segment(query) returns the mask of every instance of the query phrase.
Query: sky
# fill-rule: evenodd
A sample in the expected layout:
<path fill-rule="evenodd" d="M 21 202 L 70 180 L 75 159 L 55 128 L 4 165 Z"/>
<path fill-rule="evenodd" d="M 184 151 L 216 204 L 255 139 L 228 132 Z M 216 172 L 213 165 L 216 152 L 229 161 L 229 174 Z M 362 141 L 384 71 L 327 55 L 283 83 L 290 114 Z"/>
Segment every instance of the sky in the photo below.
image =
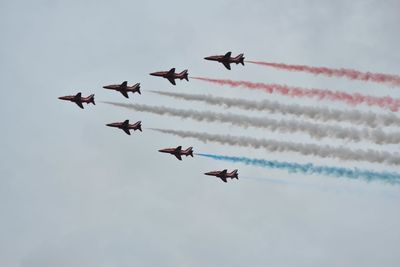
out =
<path fill-rule="evenodd" d="M 226 124 L 202 122 L 138 112 L 105 104 L 100 101 L 110 101 L 280 118 L 274 114 L 227 109 L 171 99 L 153 94 L 149 90 L 204 94 L 253 100 L 267 99 L 287 103 L 345 109 L 352 108 L 340 103 L 290 98 L 253 91 L 220 87 L 195 80 L 177 82 L 177 86 L 148 73 L 176 67 L 177 71 L 189 68 L 189 75 L 196 76 L 286 84 L 296 86 L 324 88 L 382 96 L 400 97 L 398 87 L 277 70 L 249 64 L 233 66 L 230 72 L 220 64 L 203 60 L 205 56 L 227 53 L 245 53 L 246 59 L 318 66 L 355 68 L 359 70 L 397 74 L 400 66 L 399 43 L 399 1 L 356 0 L 352 1 L 221 1 L 123 1 L 15 1 L 1 0 L 0 5 L 0 74 L 2 84 L 0 112 L 3 126 L 0 134 L 0 266 L 14 267 L 73 266 L 83 267 L 158 266 L 399 266 L 400 222 L 400 187 L 382 183 L 314 175 L 295 174 L 197 157 L 177 161 L 173 156 L 157 153 L 160 148 L 193 145 L 195 152 L 251 157 L 276 160 L 399 172 L 398 166 L 304 156 L 294 153 L 269 153 L 264 150 L 222 145 L 160 134 L 147 128 L 163 128 L 206 132 L 358 148 L 397 151 L 396 145 L 380 146 L 366 142 L 354 143 L 333 139 L 317 141 L 304 134 L 281 134 L 253 128 L 243 129 Z M 103 85 L 119 83 L 126 80 L 131 84 L 141 82 L 142 94 L 125 99 L 118 93 L 102 89 Z M 73 104 L 58 100 L 59 96 L 77 94 L 95 94 L 96 106 L 85 106 L 83 111 Z M 109 128 L 105 124 L 126 119 L 142 121 L 144 129 L 129 136 L 120 130 Z M 239 169 L 240 179 L 223 183 L 203 172 L 226 169 Z M 381 109 L 361 106 L 357 110 L 385 113 Z"/>

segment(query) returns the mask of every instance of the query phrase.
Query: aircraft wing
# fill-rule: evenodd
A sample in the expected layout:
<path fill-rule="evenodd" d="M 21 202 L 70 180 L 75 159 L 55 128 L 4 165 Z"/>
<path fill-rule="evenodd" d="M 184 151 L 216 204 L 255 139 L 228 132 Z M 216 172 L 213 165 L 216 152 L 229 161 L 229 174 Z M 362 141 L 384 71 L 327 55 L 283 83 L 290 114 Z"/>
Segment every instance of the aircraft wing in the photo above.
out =
<path fill-rule="evenodd" d="M 129 135 L 131 135 L 131 134 L 129 130 L 130 129 L 124 128 L 122 128 L 123 131 Z"/>
<path fill-rule="evenodd" d="M 179 154 L 174 154 L 175 156 L 178 160 L 182 160 L 181 155 Z"/>
<path fill-rule="evenodd" d="M 231 70 L 230 63 L 226 62 L 221 63 L 229 70 Z"/>
<path fill-rule="evenodd" d="M 171 68 L 168 72 L 168 75 L 173 75 L 175 72 L 175 68 Z"/>
<path fill-rule="evenodd" d="M 84 108 L 82 104 L 82 102 L 78 101 L 74 103 L 76 103 L 81 109 L 85 109 Z"/>
<path fill-rule="evenodd" d="M 127 81 L 123 81 L 125 82 L 121 83 L 120 88 L 126 88 L 127 86 Z"/>
<path fill-rule="evenodd" d="M 230 58 L 231 56 L 231 52 L 227 52 L 224 56 L 224 58 Z"/>
<path fill-rule="evenodd" d="M 220 177 L 220 178 L 223 182 L 227 183 L 227 178 L 225 177 Z"/>
<path fill-rule="evenodd" d="M 129 98 L 128 93 L 127 95 L 127 91 L 123 90 L 124 91 L 120 91 L 120 92 L 124 97 Z"/>
<path fill-rule="evenodd" d="M 176 85 L 175 80 L 176 79 L 170 78 L 166 78 L 174 85 Z"/>

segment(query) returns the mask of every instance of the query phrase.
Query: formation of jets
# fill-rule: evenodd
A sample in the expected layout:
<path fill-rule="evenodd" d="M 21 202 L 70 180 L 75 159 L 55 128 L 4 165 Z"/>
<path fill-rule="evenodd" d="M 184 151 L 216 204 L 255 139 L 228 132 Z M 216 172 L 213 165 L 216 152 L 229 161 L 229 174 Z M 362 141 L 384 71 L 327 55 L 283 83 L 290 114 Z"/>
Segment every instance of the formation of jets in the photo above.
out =
<path fill-rule="evenodd" d="M 244 54 L 240 54 L 236 57 L 232 57 L 232 52 L 228 52 L 224 55 L 218 55 L 206 57 L 204 59 L 221 63 L 229 70 L 231 70 L 230 64 L 240 64 L 244 65 Z M 140 83 L 137 83 L 131 86 L 128 86 L 128 81 L 124 81 L 120 84 L 112 84 L 103 86 L 104 89 L 120 92 L 125 98 L 129 98 L 128 92 L 141 94 L 140 87 Z M 187 69 L 179 73 L 175 73 L 175 68 L 172 68 L 168 71 L 161 71 L 150 73 L 150 75 L 164 78 L 168 80 L 171 84 L 176 85 L 176 79 L 189 81 L 188 73 Z M 82 97 L 81 91 L 75 95 L 62 96 L 58 99 L 73 102 L 82 109 L 84 109 L 83 103 L 95 105 L 94 94 L 92 94 L 86 97 Z M 122 122 L 117 122 L 106 124 L 106 126 L 122 129 L 126 134 L 131 135 L 130 129 L 134 131 L 138 130 L 142 132 L 142 125 L 140 120 L 133 124 L 130 124 L 128 119 Z M 174 155 L 177 159 L 181 161 L 183 156 L 189 156 L 193 157 L 193 148 L 191 147 L 183 150 L 181 145 L 175 148 L 167 148 L 158 150 L 159 152 Z M 238 179 L 238 169 L 228 173 L 227 169 L 220 171 L 212 171 L 203 174 L 210 176 L 214 176 L 219 178 L 226 183 L 228 178 L 234 179 L 234 178 Z"/>

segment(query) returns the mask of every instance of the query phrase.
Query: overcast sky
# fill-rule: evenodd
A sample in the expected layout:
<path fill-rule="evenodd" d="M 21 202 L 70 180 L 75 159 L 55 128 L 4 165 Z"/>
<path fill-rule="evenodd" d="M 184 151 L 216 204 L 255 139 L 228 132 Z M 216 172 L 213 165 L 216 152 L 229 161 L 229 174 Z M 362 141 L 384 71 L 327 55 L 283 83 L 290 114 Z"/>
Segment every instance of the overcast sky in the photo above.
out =
<path fill-rule="evenodd" d="M 147 74 L 176 67 L 177 71 L 189 68 L 189 75 L 326 88 L 384 96 L 400 97 L 400 89 L 376 84 L 287 72 L 253 65 L 234 65 L 230 72 L 220 64 L 203 60 L 205 56 L 229 52 L 244 53 L 247 59 L 321 66 L 356 68 L 360 70 L 398 74 L 400 66 L 399 1 L 356 0 L 352 1 L 222 1 L 216 0 L 194 1 L 59 1 L 55 0 L 21 1 L 1 0 L 0 5 L 0 73 L 2 88 L 0 147 L 0 266 L 15 267 L 71 266 L 82 267 L 155 266 L 400 266 L 400 222 L 400 187 L 377 182 L 373 183 L 315 175 L 300 175 L 196 157 L 177 161 L 173 156 L 156 152 L 161 148 L 193 145 L 195 152 L 254 157 L 275 160 L 396 171 L 400 170 L 393 166 L 307 157 L 292 153 L 268 153 L 264 150 L 233 147 L 164 135 L 146 129 L 128 136 L 123 131 L 106 127 L 106 123 L 129 119 L 133 122 L 141 120 L 144 128 L 156 127 L 237 135 L 359 148 L 398 151 L 398 146 L 380 146 L 364 142 L 355 144 L 333 139 L 316 141 L 303 134 L 281 134 L 252 128 L 244 129 L 217 123 L 203 123 L 137 112 L 104 104 L 99 101 L 111 101 L 229 112 L 225 109 L 165 98 L 147 91 L 154 90 L 205 94 L 250 99 L 271 99 L 279 102 L 352 109 L 342 104 L 290 98 L 241 89 L 229 89 L 194 80 L 177 82 L 175 87 L 165 80 Z M 142 84 L 142 94 L 125 99 L 118 93 L 102 89 L 103 85 L 125 81 Z M 96 106 L 88 105 L 82 110 L 72 103 L 61 101 L 56 97 L 78 93 L 96 95 Z M 203 172 L 239 168 L 240 179 L 223 183 Z M 232 108 L 231 113 L 260 116 L 260 112 L 247 112 Z M 359 110 L 383 111 L 376 108 L 359 107 Z"/>

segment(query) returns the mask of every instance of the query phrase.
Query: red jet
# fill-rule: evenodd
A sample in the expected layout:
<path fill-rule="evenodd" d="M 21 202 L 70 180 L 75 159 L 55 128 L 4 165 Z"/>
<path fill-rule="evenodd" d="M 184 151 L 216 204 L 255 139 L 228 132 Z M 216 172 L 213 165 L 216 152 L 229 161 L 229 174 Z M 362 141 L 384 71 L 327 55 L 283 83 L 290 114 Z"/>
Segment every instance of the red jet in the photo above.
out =
<path fill-rule="evenodd" d="M 104 89 L 108 89 L 112 90 L 119 91 L 124 97 L 129 98 L 128 93 L 129 92 L 135 93 L 136 92 L 140 94 L 141 94 L 140 87 L 140 83 L 136 83 L 136 84 L 132 86 L 128 86 L 127 83 L 127 81 L 124 81 L 124 82 L 120 84 L 116 84 L 112 85 L 103 86 Z"/>
<path fill-rule="evenodd" d="M 175 68 L 173 68 L 169 71 L 163 71 L 151 73 L 149 75 L 162 77 L 167 79 L 174 85 L 176 85 L 175 80 L 175 79 L 179 79 L 181 80 L 185 79 L 185 80 L 189 81 L 188 76 L 188 70 L 185 70 L 180 73 L 175 73 Z"/>
<path fill-rule="evenodd" d="M 193 148 L 191 147 L 187 148 L 186 150 L 182 150 L 182 146 L 179 146 L 175 148 L 169 148 L 158 150 L 159 152 L 172 154 L 173 155 L 179 160 L 182 160 L 182 155 L 189 156 L 193 157 Z"/>
<path fill-rule="evenodd" d="M 85 109 L 84 108 L 82 104 L 83 103 L 87 103 L 87 104 L 91 103 L 94 105 L 95 105 L 94 96 L 94 94 L 91 95 L 87 97 L 82 97 L 81 91 L 75 95 L 69 96 L 63 96 L 58 98 L 58 99 L 70 101 L 76 103 L 81 109 Z"/>
<path fill-rule="evenodd" d="M 124 122 L 118 122 L 107 124 L 105 125 L 111 127 L 115 127 L 123 130 L 126 134 L 131 135 L 130 131 L 131 129 L 135 131 L 137 130 L 142 131 L 141 125 L 141 121 L 139 121 L 133 124 L 129 124 L 129 120 L 125 120 Z"/>
<path fill-rule="evenodd" d="M 239 54 L 239 55 L 235 57 L 231 57 L 231 52 L 228 52 L 224 55 L 220 55 L 205 57 L 204 59 L 208 60 L 215 61 L 222 63 L 228 70 L 231 70 L 230 64 L 233 63 L 240 64 L 244 65 L 244 54 Z"/>
<path fill-rule="evenodd" d="M 230 173 L 227 172 L 227 169 L 222 170 L 224 171 L 214 171 L 205 173 L 205 175 L 214 176 L 218 177 L 219 178 L 226 183 L 228 178 L 234 179 L 234 178 L 238 179 L 238 174 L 237 169 L 234 170 Z"/>

